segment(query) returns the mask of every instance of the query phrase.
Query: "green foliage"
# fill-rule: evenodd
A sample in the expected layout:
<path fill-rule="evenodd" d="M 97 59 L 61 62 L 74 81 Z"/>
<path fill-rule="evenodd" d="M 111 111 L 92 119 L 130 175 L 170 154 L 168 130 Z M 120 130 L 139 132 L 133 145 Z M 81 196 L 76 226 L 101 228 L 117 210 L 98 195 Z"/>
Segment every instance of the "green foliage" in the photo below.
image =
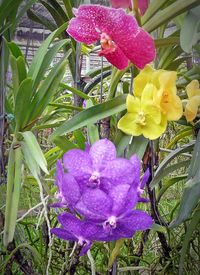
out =
<path fill-rule="evenodd" d="M 168 129 L 161 139 L 151 143 L 143 137 L 131 137 L 118 130 L 116 125 L 126 108 L 125 101 L 134 81 L 131 76 L 137 76 L 138 70 L 131 65 L 123 71 L 107 66 L 89 71 L 86 76 L 80 76 L 81 84 L 77 83 L 73 86 L 65 81 L 64 76 L 68 65 L 73 79 L 76 79 L 76 57 L 90 54 L 95 48 L 82 48 L 81 52 L 76 51 L 76 42 L 65 34 L 68 22 L 73 16 L 72 7 L 74 1 L 62 0 L 38 1 L 54 19 L 50 20 L 30 7 L 37 1 L 29 1 L 21 8 L 21 1 L 6 0 L 1 2 L 0 15 L 0 33 L 7 40 L 0 40 L 6 52 L 3 62 L 6 68 L 9 60 L 12 74 L 12 82 L 8 83 L 5 108 L 8 115 L 11 119 L 9 126 L 7 177 L 7 191 L 5 197 L 5 185 L 0 186 L 0 207 L 2 211 L 5 203 L 4 246 L 0 244 L 0 274 L 5 272 L 10 264 L 14 274 L 21 274 L 20 265 L 15 259 L 19 250 L 24 260 L 28 260 L 35 273 L 44 275 L 50 258 L 49 274 L 65 274 L 71 260 L 72 247 L 71 243 L 49 238 L 48 226 L 56 227 L 58 210 L 46 206 L 55 201 L 55 171 L 56 161 L 62 157 L 64 153 L 73 148 L 85 149 L 85 142 L 92 144 L 102 136 L 105 120 L 109 118 L 109 138 L 115 143 L 118 156 L 129 158 L 135 153 L 140 159 L 144 171 L 149 165 L 153 173 L 150 184 L 144 193 L 145 197 L 153 198 L 153 203 L 140 205 L 139 208 L 151 212 L 155 211 L 158 218 L 150 231 L 135 234 L 134 239 L 122 240 L 109 244 L 100 242 L 93 245 L 91 252 L 98 274 L 105 274 L 117 260 L 117 270 L 119 274 L 134 274 L 138 273 L 157 274 L 190 274 L 199 274 L 199 249 L 200 245 L 199 214 L 199 167 L 200 133 L 196 139 L 193 131 L 197 132 L 198 122 L 195 120 L 196 125 L 189 124 L 183 119 L 176 124 L 170 123 Z M 185 86 L 193 79 L 200 79 L 200 69 L 194 64 L 192 69 L 188 69 L 185 64 L 188 59 L 184 52 L 190 52 L 193 47 L 199 55 L 199 48 L 195 45 L 200 31 L 195 23 L 198 18 L 199 0 L 153 0 L 141 20 L 142 26 L 149 32 L 154 31 L 155 43 L 157 50 L 156 68 L 178 71 L 177 85 L 181 96 L 185 99 Z M 43 25 L 52 32 L 39 48 L 29 66 L 18 45 L 10 41 L 10 37 L 24 12 L 28 11 L 29 18 Z M 90 274 L 91 263 L 85 255 L 80 260 L 75 274 Z M 172 22 L 176 24 L 176 30 L 166 37 L 167 26 Z M 51 66 L 53 59 L 59 51 L 64 55 L 57 64 Z M 170 248 L 169 257 L 164 252 L 162 236 Z M 75 97 L 86 101 L 86 107 L 74 103 Z M 14 238 L 16 247 L 10 251 L 5 248 Z M 148 164 L 149 155 L 152 163 Z M 0 222 L 1 236 L 3 230 Z"/>

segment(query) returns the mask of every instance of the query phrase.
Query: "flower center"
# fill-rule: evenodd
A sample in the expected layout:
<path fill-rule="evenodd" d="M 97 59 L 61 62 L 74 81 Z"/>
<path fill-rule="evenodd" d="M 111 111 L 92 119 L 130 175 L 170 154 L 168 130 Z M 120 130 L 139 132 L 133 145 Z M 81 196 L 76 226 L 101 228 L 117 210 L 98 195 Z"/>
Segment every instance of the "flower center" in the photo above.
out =
<path fill-rule="evenodd" d="M 169 96 L 167 92 L 165 91 L 164 90 L 162 97 L 163 104 L 164 103 L 169 103 Z"/>
<path fill-rule="evenodd" d="M 145 116 L 144 112 L 142 111 L 140 112 L 139 112 L 136 119 L 136 123 L 141 125 L 144 126 L 146 125 Z"/>
<path fill-rule="evenodd" d="M 109 217 L 104 223 L 103 226 L 105 230 L 115 229 L 117 224 L 117 218 L 114 216 Z"/>
<path fill-rule="evenodd" d="M 103 50 L 107 52 L 105 53 L 111 53 L 115 51 L 117 46 L 116 45 L 114 41 L 112 40 L 110 36 L 103 32 L 102 34 L 101 32 L 100 42 Z"/>
<path fill-rule="evenodd" d="M 87 184 L 88 187 L 96 188 L 97 187 L 100 185 L 100 173 L 96 171 L 94 171 L 89 179 L 88 183 Z"/>

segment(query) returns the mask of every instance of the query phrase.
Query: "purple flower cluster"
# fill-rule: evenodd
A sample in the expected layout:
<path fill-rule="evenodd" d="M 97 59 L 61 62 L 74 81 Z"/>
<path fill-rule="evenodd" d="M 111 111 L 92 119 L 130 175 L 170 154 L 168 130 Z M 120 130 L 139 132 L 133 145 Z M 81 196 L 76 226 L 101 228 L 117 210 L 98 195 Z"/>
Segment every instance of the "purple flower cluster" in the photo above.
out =
<path fill-rule="evenodd" d="M 57 197 L 60 201 L 53 206 L 62 207 L 67 207 L 71 213 L 66 212 L 58 215 L 58 220 L 61 224 L 63 228 L 54 228 L 50 231 L 61 239 L 77 241 L 82 247 L 81 255 L 87 252 L 93 241 L 111 241 L 123 238 L 129 238 L 133 236 L 136 231 L 149 229 L 152 224 L 152 218 L 146 213 L 140 210 L 133 210 L 139 201 L 145 201 L 145 199 L 140 197 L 147 179 L 148 179 L 148 170 L 140 183 L 140 161 L 135 155 L 129 160 L 122 158 L 117 158 L 114 144 L 105 138 L 96 142 L 88 150 L 73 149 L 64 154 L 62 163 L 59 159 L 57 163 L 57 172 L 56 183 L 58 187 L 58 192 Z"/>

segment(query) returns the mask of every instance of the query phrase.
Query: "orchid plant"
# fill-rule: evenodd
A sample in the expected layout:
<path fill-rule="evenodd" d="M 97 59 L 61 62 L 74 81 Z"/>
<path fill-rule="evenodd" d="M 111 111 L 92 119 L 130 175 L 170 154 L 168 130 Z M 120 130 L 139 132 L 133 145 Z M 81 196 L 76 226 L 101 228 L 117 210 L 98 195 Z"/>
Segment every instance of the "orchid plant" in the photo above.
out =
<path fill-rule="evenodd" d="M 12 74 L 12 86 L 9 82 L 6 100 L 6 111 L 12 119 L 9 123 L 10 143 L 7 173 L 7 189 L 3 235 L 5 262 L 0 267 L 0 271 L 6 272 L 9 264 L 15 261 L 23 272 L 34 274 L 31 269 L 34 263 L 19 260 L 24 248 L 31 251 L 31 255 L 37 255 L 36 267 L 38 274 L 57 274 L 59 269 L 60 274 L 86 274 L 88 270 L 87 261 L 93 275 L 97 266 L 98 274 L 123 272 L 140 269 L 140 261 L 144 262 L 143 269 L 152 272 L 164 271 L 168 274 L 183 274 L 183 269 L 190 270 L 184 262 L 187 254 L 194 260 L 197 256 L 187 252 L 194 230 L 198 231 L 199 215 L 199 182 L 200 176 L 198 165 L 200 158 L 199 110 L 200 104 L 199 69 L 195 64 L 192 68 L 184 49 L 200 52 L 197 43 L 199 15 L 194 8 L 199 9 L 199 0 L 152 1 L 144 0 L 110 0 L 110 7 L 97 4 L 89 4 L 84 1 L 40 1 L 40 2 L 51 15 L 55 22 L 32 9 L 28 10 L 28 16 L 52 31 L 51 35 L 43 42 L 29 67 L 19 46 L 12 42 L 4 41 L 9 52 Z M 33 193 L 33 187 L 38 186 L 39 202 L 20 217 L 20 199 L 30 185 Z M 30 244 L 21 244 L 16 248 L 19 223 L 36 209 L 41 209 L 31 225 L 20 223 L 25 228 L 23 238 L 30 237 Z M 102 66 L 82 75 L 84 57 L 89 55 L 95 53 Z M 178 197 L 176 205 L 172 200 L 173 208 L 164 208 L 164 194 Z M 49 69 L 50 64 L 61 49 L 64 54 L 60 61 Z M 176 31 L 168 35 L 166 31 L 168 24 L 171 20 L 176 26 Z M 67 67 L 70 71 L 73 84 L 66 83 L 64 76 Z M 196 252 L 200 239 L 196 237 L 191 247 Z M 151 257 L 159 254 L 158 258 L 154 260 L 155 266 L 144 257 Z M 188 33 L 188 27 L 192 36 L 189 45 L 184 33 Z M 182 180 L 186 186 L 175 189 L 174 185 Z M 4 18 L 2 11 L 6 11 L 7 3 L 3 1 L 5 5 L 0 10 L 0 19 Z M 40 135 L 45 133 L 46 145 L 40 140 Z M 30 233 L 29 226 L 34 226 L 34 234 Z M 150 244 L 156 243 L 157 250 Z M 2 20 L 7 30 L 6 20 Z M 56 261 L 59 267 L 54 269 Z M 40 248 L 36 247 L 40 241 Z"/>

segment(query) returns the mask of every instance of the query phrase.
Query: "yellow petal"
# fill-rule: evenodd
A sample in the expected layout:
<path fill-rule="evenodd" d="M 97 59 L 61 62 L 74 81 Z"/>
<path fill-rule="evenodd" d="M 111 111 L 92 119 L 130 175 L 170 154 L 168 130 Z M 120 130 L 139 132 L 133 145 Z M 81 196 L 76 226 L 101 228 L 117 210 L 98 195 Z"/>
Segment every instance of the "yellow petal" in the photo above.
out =
<path fill-rule="evenodd" d="M 141 95 L 141 102 L 144 103 L 146 101 L 152 101 L 153 99 L 153 95 L 157 89 L 156 88 L 152 83 L 147 83 L 144 88 Z"/>
<path fill-rule="evenodd" d="M 180 119 L 183 113 L 183 108 L 181 100 L 177 95 L 172 95 L 174 96 L 169 96 L 169 102 L 166 103 L 164 102 L 161 103 L 161 107 L 163 111 L 164 114 L 166 114 L 167 118 L 168 121 L 172 121 L 172 120 L 176 121 Z"/>
<path fill-rule="evenodd" d="M 140 71 L 140 73 L 135 77 L 133 85 L 133 92 L 136 97 L 141 97 L 142 93 L 143 90 L 146 84 L 151 81 L 152 75 L 154 71 L 154 70 L 151 66 L 147 65 L 146 65 L 144 69 Z"/>
<path fill-rule="evenodd" d="M 191 98 L 187 103 L 185 107 L 185 111 L 184 114 L 186 118 L 186 119 L 188 122 L 192 122 L 195 118 L 197 116 L 198 108 L 200 105 L 200 96 L 195 96 Z"/>
<path fill-rule="evenodd" d="M 186 87 L 187 94 L 189 99 L 193 97 L 194 96 L 200 96 L 200 94 L 199 81 L 197 80 L 192 80 Z"/>
<path fill-rule="evenodd" d="M 142 108 L 144 110 L 145 116 L 147 116 L 151 118 L 154 122 L 154 123 L 159 124 L 161 123 L 161 117 L 162 117 L 160 108 L 159 108 L 155 105 L 154 104 L 152 100 L 151 102 L 149 102 L 143 103 Z"/>
<path fill-rule="evenodd" d="M 150 139 L 151 140 L 157 139 L 159 137 L 163 134 L 166 129 L 167 125 L 167 121 L 166 116 L 163 115 L 160 124 L 156 124 L 151 117 L 146 117 L 146 124 L 144 128 L 143 126 L 142 133 L 145 137 Z"/>
<path fill-rule="evenodd" d="M 141 103 L 140 99 L 129 94 L 128 95 L 126 101 L 127 111 L 131 113 L 136 113 L 140 112 L 141 107 Z"/>
<path fill-rule="evenodd" d="M 120 119 L 117 126 L 120 130 L 129 135 L 138 136 L 142 134 L 142 130 L 140 125 L 136 123 L 135 122 L 137 114 L 127 113 Z"/>

